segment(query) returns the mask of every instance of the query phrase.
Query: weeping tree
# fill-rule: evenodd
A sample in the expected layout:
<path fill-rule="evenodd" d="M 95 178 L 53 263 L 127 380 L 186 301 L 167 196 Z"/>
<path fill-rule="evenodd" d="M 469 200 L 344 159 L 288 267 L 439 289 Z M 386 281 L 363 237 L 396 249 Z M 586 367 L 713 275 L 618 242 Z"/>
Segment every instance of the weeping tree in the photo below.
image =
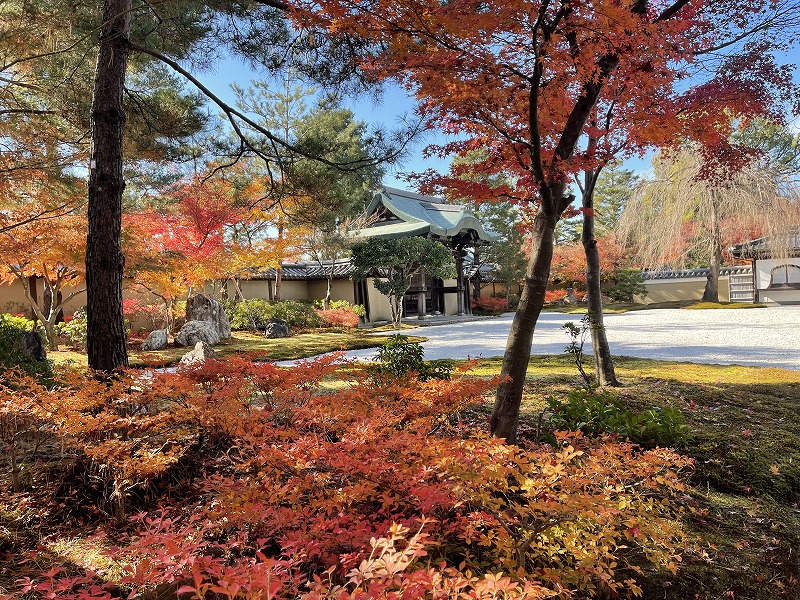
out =
<path fill-rule="evenodd" d="M 723 250 L 726 245 L 739 242 L 742 234 L 751 237 L 785 233 L 784 229 L 796 219 L 797 207 L 795 186 L 783 167 L 777 168 L 767 154 L 757 154 L 737 171 L 721 172 L 710 167 L 699 153 L 688 147 L 674 154 L 657 154 L 653 160 L 654 178 L 642 182 L 635 190 L 620 220 L 618 231 L 621 240 L 628 245 L 639 262 L 647 267 L 661 267 L 667 265 L 679 268 L 706 263 L 710 266 L 702 301 L 719 302 L 719 274 L 723 259 Z"/>

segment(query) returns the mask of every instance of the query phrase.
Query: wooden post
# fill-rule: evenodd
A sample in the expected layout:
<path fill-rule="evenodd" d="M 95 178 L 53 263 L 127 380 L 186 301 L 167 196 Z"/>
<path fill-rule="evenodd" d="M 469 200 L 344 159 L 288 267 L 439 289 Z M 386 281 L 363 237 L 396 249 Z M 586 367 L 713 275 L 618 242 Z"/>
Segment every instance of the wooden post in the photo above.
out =
<path fill-rule="evenodd" d="M 464 292 L 465 288 L 464 285 L 463 262 L 463 250 L 459 247 L 455 247 L 453 252 L 457 277 L 457 283 L 456 287 L 457 291 L 457 315 L 462 316 L 465 314 L 464 304 Z"/>

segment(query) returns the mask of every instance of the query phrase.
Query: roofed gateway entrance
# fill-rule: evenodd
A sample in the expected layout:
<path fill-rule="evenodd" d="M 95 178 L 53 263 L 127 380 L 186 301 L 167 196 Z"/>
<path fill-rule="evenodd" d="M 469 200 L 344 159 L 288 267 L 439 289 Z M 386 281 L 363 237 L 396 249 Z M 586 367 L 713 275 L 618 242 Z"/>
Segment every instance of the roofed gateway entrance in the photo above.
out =
<path fill-rule="evenodd" d="M 391 188 L 385 187 L 376 192 L 366 212 L 373 220 L 373 225 L 358 232 L 360 237 L 398 238 L 402 237 L 421 236 L 441 242 L 453 252 L 457 276 L 455 282 L 446 282 L 423 274 L 415 277 L 404 299 L 404 316 L 417 314 L 420 318 L 433 313 L 464 315 L 471 312 L 464 266 L 466 249 L 492 244 L 497 238 L 486 232 L 478 220 L 461 205 L 446 203 L 440 199 Z M 356 302 L 361 303 L 367 296 L 366 281 L 357 284 Z"/>

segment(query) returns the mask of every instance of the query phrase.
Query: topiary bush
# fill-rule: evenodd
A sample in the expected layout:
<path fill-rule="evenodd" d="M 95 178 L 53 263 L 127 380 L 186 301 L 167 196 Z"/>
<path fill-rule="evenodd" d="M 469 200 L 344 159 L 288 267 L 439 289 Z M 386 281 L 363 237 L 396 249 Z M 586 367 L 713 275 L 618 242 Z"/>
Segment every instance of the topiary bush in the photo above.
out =
<path fill-rule="evenodd" d="M 272 303 L 263 299 L 251 299 L 223 305 L 227 312 L 232 330 L 243 330 L 256 331 L 264 328 L 267 322 L 273 315 Z"/>
<path fill-rule="evenodd" d="M 360 317 L 366 316 L 366 310 L 364 306 L 359 304 L 352 304 L 346 300 L 336 300 L 329 303 L 329 310 L 341 310 L 351 312 Z M 313 300 L 313 306 L 318 309 L 323 309 L 324 304 L 324 300 Z"/>
<path fill-rule="evenodd" d="M 476 299 L 472 299 L 471 304 L 473 309 L 480 313 L 496 315 L 503 313 L 509 309 L 509 303 L 505 297 L 493 297 L 495 296 L 485 297 L 482 296 Z"/>
<path fill-rule="evenodd" d="M 416 374 L 418 380 L 423 381 L 435 379 L 444 380 L 450 379 L 452 367 L 451 363 L 440 361 L 425 363 L 424 358 L 424 350 L 420 342 L 410 342 L 407 336 L 399 335 L 393 335 L 378 350 L 378 362 L 371 366 L 370 371 L 374 381 L 381 383 L 392 383 L 408 378 L 410 374 Z"/>
<path fill-rule="evenodd" d="M 329 327 L 354 328 L 358 326 L 359 320 L 359 316 L 351 311 L 340 309 L 330 309 L 328 310 L 318 309 L 317 313 L 320 317 L 322 321 L 322 326 Z"/>
<path fill-rule="evenodd" d="M 633 296 L 638 296 L 643 297 L 647 295 L 647 291 L 641 269 L 626 268 L 618 270 L 615 275 L 616 284 L 606 292 L 611 299 L 617 302 L 633 303 Z"/>
<path fill-rule="evenodd" d="M 56 324 L 55 329 L 57 335 L 65 337 L 74 348 L 81 350 L 86 348 L 87 336 L 87 319 L 86 308 L 83 307 L 76 310 L 71 317 L 66 317 L 63 322 Z"/>
<path fill-rule="evenodd" d="M 237 330 L 247 330 L 254 331 L 263 330 L 270 319 L 277 318 L 287 322 L 294 329 L 306 329 L 318 327 L 323 324 L 323 320 L 311 304 L 292 301 L 280 301 L 276 302 L 263 299 L 250 299 L 241 301 L 233 305 L 228 314 L 232 329 Z"/>
<path fill-rule="evenodd" d="M 317 313 L 312 304 L 294 301 L 280 301 L 273 304 L 273 316 L 285 321 L 293 328 L 305 329 L 318 327 L 322 325 L 322 319 Z"/>

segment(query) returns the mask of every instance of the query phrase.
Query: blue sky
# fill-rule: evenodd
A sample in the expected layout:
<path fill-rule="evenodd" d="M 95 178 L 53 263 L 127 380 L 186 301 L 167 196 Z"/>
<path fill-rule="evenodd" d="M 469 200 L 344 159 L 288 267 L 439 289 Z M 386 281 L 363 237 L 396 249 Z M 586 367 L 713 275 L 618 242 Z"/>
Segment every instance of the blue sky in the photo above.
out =
<path fill-rule="evenodd" d="M 402 117 L 406 115 L 413 116 L 415 101 L 408 97 L 404 90 L 394 85 L 388 85 L 379 103 L 375 103 L 369 99 L 349 98 L 343 104 L 353 110 L 357 118 L 365 121 L 371 125 L 391 129 L 398 126 Z M 430 168 L 446 172 L 450 160 L 426 159 L 422 158 L 422 151 L 430 142 L 441 141 L 445 138 L 436 132 L 429 132 L 412 143 L 406 160 L 400 164 L 388 169 L 384 184 L 392 187 L 407 188 L 411 187 L 402 178 L 403 173 L 420 172 Z M 200 76 L 200 80 L 207 85 L 225 101 L 234 102 L 234 97 L 229 85 L 234 82 L 245 89 L 249 82 L 259 76 L 238 60 L 230 59 L 216 65 L 214 70 Z M 782 62 L 793 66 L 795 82 L 800 83 L 800 48 L 795 48 L 782 57 Z M 644 158 L 634 158 L 627 160 L 624 166 L 641 174 L 647 173 L 650 169 L 650 159 L 651 153 Z M 795 116 L 792 126 L 800 132 L 800 117 Z"/>

